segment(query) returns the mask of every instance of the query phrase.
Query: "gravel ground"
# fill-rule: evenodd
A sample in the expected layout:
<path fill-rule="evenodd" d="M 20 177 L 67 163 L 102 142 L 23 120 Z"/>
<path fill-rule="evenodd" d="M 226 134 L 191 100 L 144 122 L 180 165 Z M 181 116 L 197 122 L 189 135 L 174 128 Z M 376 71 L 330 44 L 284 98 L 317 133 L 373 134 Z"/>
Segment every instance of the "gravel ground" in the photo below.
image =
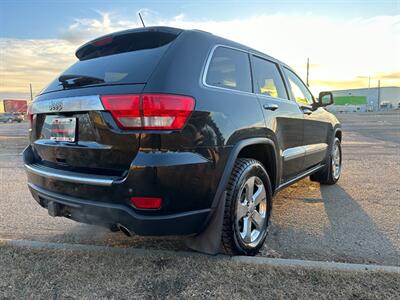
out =
<path fill-rule="evenodd" d="M 0 298 L 31 299 L 58 299 L 62 298 L 75 299 L 159 299 L 180 298 L 207 299 L 211 298 L 226 299 L 373 299 L 400 299 L 400 275 L 381 272 L 363 272 L 331 271 L 293 267 L 276 267 L 251 265 L 199 255 L 191 257 L 185 257 L 173 255 L 150 255 L 145 258 L 139 256 L 114 253 L 92 253 L 68 250 L 36 250 L 0 245 Z"/>
<path fill-rule="evenodd" d="M 344 164 L 342 177 L 336 186 L 321 186 L 306 179 L 279 193 L 274 201 L 274 207 L 269 236 L 261 255 L 286 258 L 293 258 L 393 265 L 400 265 L 400 190 L 398 182 L 400 177 L 400 113 L 386 114 L 343 114 L 339 116 L 344 128 L 343 146 L 344 156 Z M 0 187 L 0 238 L 27 239 L 45 241 L 111 245 L 115 246 L 166 249 L 185 249 L 182 238 L 170 237 L 156 238 L 126 237 L 120 233 L 111 233 L 99 227 L 79 224 L 66 219 L 52 218 L 33 201 L 26 187 L 26 178 L 22 165 L 20 153 L 26 144 L 26 124 L 0 124 L 0 179 L 2 183 Z"/>

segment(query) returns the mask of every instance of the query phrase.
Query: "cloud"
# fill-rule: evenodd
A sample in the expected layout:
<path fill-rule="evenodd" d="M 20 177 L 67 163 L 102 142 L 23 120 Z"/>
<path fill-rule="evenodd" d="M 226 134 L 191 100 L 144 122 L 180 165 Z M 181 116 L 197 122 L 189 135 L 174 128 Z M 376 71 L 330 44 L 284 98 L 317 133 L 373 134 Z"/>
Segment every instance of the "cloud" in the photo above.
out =
<path fill-rule="evenodd" d="M 374 75 L 373 77 L 374 79 L 395 80 L 399 80 L 400 78 L 400 72 L 395 72 L 393 73 L 379 73 Z"/>
<path fill-rule="evenodd" d="M 306 73 L 306 59 L 310 57 L 310 78 L 311 88 L 315 92 L 346 87 L 360 87 L 367 86 L 369 76 L 374 80 L 381 79 L 383 85 L 400 85 L 399 73 L 400 67 L 400 15 L 392 16 L 379 16 L 372 18 L 338 19 L 310 14 L 306 15 L 294 14 L 260 14 L 236 19 L 220 21 L 207 19 L 199 20 L 190 20 L 182 13 L 166 20 L 157 12 L 145 8 L 140 10 L 147 26 L 163 25 L 191 29 L 201 29 L 242 43 L 280 59 L 290 65 L 304 78 Z M 42 87 L 74 60 L 74 52 L 78 45 L 90 39 L 112 32 L 141 26 L 139 18 L 128 19 L 111 12 L 98 12 L 98 18 L 77 18 L 60 35 L 60 39 L 50 40 L 32 40 L 0 39 L 0 48 L 13 50 L 1 50 L 2 58 L 0 64 L 0 90 L 21 90 L 31 81 Z M 134 12 L 130 15 L 135 16 L 138 12 Z"/>
<path fill-rule="evenodd" d="M 32 83 L 36 93 L 38 92 L 58 74 L 76 60 L 74 53 L 76 46 L 64 40 L 54 39 L 28 40 L 14 39 L 0 39 L 1 58 L 0 61 L 0 92 L 4 93 L 25 92 L 29 92 L 29 83 Z"/>

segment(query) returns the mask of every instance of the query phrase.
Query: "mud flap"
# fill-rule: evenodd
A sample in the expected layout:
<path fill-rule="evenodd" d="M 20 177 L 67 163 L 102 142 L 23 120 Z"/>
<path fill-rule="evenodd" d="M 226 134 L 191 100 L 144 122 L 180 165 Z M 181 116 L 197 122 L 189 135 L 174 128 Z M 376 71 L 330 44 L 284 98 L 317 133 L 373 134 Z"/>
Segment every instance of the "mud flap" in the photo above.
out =
<path fill-rule="evenodd" d="M 208 223 L 207 227 L 199 234 L 195 236 L 187 238 L 185 241 L 185 245 L 189 248 L 193 250 L 207 254 L 214 255 L 218 254 L 223 252 L 221 243 L 222 231 L 224 215 L 224 211 L 226 199 L 226 191 L 224 191 L 216 208 Z"/>

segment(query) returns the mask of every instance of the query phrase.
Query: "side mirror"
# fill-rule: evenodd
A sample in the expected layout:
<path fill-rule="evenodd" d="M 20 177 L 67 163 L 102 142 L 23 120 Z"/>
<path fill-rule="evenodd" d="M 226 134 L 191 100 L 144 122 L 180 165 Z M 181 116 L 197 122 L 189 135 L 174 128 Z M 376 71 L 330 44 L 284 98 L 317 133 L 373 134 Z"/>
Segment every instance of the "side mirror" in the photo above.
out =
<path fill-rule="evenodd" d="M 333 94 L 330 92 L 320 92 L 318 100 L 318 106 L 320 107 L 324 107 L 330 105 L 334 103 Z"/>

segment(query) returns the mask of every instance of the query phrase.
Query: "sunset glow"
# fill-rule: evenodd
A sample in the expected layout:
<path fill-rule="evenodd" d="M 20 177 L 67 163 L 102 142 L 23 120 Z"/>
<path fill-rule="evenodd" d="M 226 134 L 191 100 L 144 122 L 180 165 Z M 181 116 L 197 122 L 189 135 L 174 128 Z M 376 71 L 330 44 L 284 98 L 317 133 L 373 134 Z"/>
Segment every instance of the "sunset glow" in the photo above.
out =
<path fill-rule="evenodd" d="M 164 18 L 161 12 L 144 9 L 140 9 L 148 26 L 163 25 L 191 29 L 201 29 L 242 43 L 279 59 L 293 67 L 304 80 L 306 75 L 306 59 L 310 57 L 310 87 L 314 93 L 324 90 L 330 90 L 376 86 L 379 79 L 382 86 L 400 86 L 400 46 L 400 14 L 348 18 L 344 20 L 330 15 L 281 13 L 271 14 L 261 11 L 255 12 L 251 15 L 222 20 L 200 17 L 195 19 L 178 12 L 174 17 Z M 58 30 L 57 38 L 20 38 L 1 35 L 0 42 L 1 55 L 0 66 L 0 98 L 5 95 L 16 93 L 26 96 L 29 90 L 29 82 L 33 85 L 35 95 L 64 69 L 76 60 L 74 53 L 77 47 L 87 40 L 115 31 L 142 26 L 137 18 L 128 19 L 117 12 L 91 11 L 92 18 L 78 16 Z M 137 11 L 132 11 L 132 16 L 136 15 Z"/>

